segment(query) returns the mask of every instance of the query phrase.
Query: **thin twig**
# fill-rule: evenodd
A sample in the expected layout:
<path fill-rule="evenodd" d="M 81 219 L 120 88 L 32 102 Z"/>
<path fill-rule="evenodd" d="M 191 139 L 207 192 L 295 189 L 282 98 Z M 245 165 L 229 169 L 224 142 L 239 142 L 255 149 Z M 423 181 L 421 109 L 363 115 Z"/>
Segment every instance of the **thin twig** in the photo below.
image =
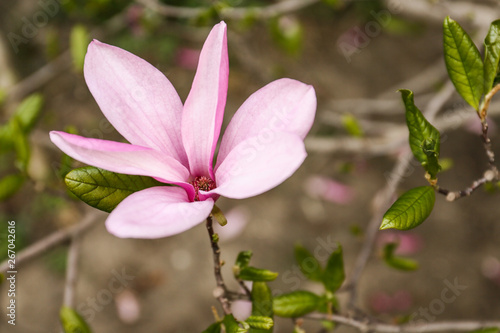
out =
<path fill-rule="evenodd" d="M 350 278 L 345 287 L 350 293 L 348 305 L 350 308 L 354 308 L 357 297 L 357 286 L 362 273 L 371 255 L 375 241 L 376 235 L 384 213 L 391 202 L 398 185 L 405 175 L 405 171 L 412 159 L 410 150 L 407 147 L 405 153 L 401 154 L 395 166 L 391 172 L 387 184 L 383 190 L 375 197 L 374 201 L 381 203 L 375 210 L 367 228 L 365 240 L 362 248 L 357 258 Z M 445 86 L 429 103 L 424 114 L 431 123 L 440 109 L 452 95 L 455 89 L 449 81 Z"/>
<path fill-rule="evenodd" d="M 69 307 L 74 308 L 75 304 L 75 289 L 77 280 L 78 272 L 79 255 L 80 249 L 81 239 L 81 235 L 75 234 L 72 238 L 68 253 L 67 262 L 66 274 L 66 278 L 63 302 L 64 305 Z"/>
<path fill-rule="evenodd" d="M 214 268 L 214 273 L 216 281 L 217 287 L 214 292 L 214 295 L 221 304 L 222 307 L 225 314 L 231 314 L 230 302 L 228 298 L 228 291 L 221 273 L 221 268 L 222 264 L 220 258 L 220 249 L 218 243 L 218 235 L 214 233 L 213 226 L 213 221 L 212 216 L 208 216 L 206 222 L 206 226 L 210 240 L 212 250 L 213 254 Z"/>
<path fill-rule="evenodd" d="M 93 209 L 84 216 L 81 222 L 71 227 L 61 230 L 59 230 L 33 244 L 18 253 L 16 257 L 16 264 L 17 266 L 25 262 L 38 257 L 55 247 L 69 240 L 72 236 L 77 234 L 81 235 L 87 231 L 98 221 L 103 214 Z M 5 273 L 8 269 L 8 263 L 6 259 L 0 265 L 0 273 Z"/>
<path fill-rule="evenodd" d="M 265 20 L 276 16 L 299 10 L 306 7 L 319 2 L 319 0 L 287 0 L 265 6 L 257 7 L 244 7 L 246 8 L 233 7 L 221 8 L 219 12 L 220 17 L 224 19 L 234 19 L 239 20 L 250 16 L 255 19 Z M 175 6 L 163 4 L 156 0 L 137 0 L 136 2 L 166 17 L 185 18 L 194 18 L 199 16 L 206 12 L 208 8 L 195 8 Z"/>
<path fill-rule="evenodd" d="M 381 323 L 374 323 L 358 320 L 340 315 L 332 314 L 323 314 L 316 313 L 305 316 L 305 319 L 324 320 L 333 322 L 356 328 L 360 332 L 398 333 L 422 333 L 431 332 L 454 331 L 460 332 L 465 331 L 471 331 L 485 328 L 498 327 L 500 328 L 500 321 L 450 321 L 411 325 L 393 325 Z"/>

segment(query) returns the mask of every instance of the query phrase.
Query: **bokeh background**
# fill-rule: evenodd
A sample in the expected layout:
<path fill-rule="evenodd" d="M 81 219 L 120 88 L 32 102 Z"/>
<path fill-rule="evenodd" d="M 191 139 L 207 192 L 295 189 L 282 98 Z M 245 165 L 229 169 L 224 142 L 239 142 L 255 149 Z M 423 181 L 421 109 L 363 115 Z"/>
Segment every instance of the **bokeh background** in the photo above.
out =
<path fill-rule="evenodd" d="M 120 239 L 108 234 L 103 225 L 106 215 L 69 196 L 60 174 L 81 164 L 67 159 L 48 139 L 49 130 L 67 130 L 89 137 L 122 140 L 103 116 L 88 90 L 81 72 L 81 60 L 89 40 L 94 38 L 123 48 L 149 61 L 168 77 L 184 101 L 189 91 L 201 46 L 211 27 L 223 18 L 228 24 L 230 76 L 225 123 L 249 95 L 275 78 L 290 77 L 315 86 L 319 103 L 316 122 L 306 142 L 309 155 L 301 169 L 281 186 L 254 198 L 238 201 L 223 198 L 217 203 L 228 216 L 229 225 L 220 231 L 224 275 L 231 288 L 238 289 L 231 277 L 231 266 L 240 250 L 253 250 L 253 264 L 281 273 L 271 286 L 276 293 L 302 289 L 321 291 L 321 287 L 305 281 L 293 259 L 293 245 L 299 242 L 325 259 L 335 241 L 343 245 L 348 279 L 366 237 L 366 229 L 374 214 L 383 209 L 379 193 L 395 175 L 390 175 L 396 160 L 408 147 L 402 102 L 396 89 L 405 88 L 415 91 L 417 105 L 424 111 L 430 101 L 448 86 L 442 48 L 442 22 L 448 14 L 464 27 L 480 47 L 491 21 L 500 18 L 500 3 L 494 0 L 464 1 L 419 0 L 363 1 L 334 0 L 305 1 L 295 9 L 264 17 L 248 14 L 235 18 L 230 9 L 273 5 L 279 1 L 236 0 L 210 1 L 206 0 L 164 1 L 160 4 L 203 9 L 190 17 L 169 16 L 156 1 L 95 0 L 83 1 L 0 1 L 0 69 L 1 121 L 3 133 L 27 96 L 37 118 L 24 134 L 3 134 L 0 155 L 0 259 L 6 259 L 6 226 L 9 219 L 17 222 L 17 252 L 53 233 L 89 220 L 97 221 L 81 238 L 79 271 L 76 292 L 77 309 L 84 315 L 95 332 L 200 332 L 213 322 L 212 306 L 219 306 L 211 294 L 215 285 L 209 241 L 203 224 L 170 238 L 151 240 Z M 386 231 L 377 233 L 374 249 L 360 281 L 357 306 L 370 315 L 389 322 L 412 318 L 428 322 L 457 319 L 496 319 L 500 317 L 500 192 L 491 185 L 458 202 L 450 203 L 438 196 L 433 213 L 423 225 L 405 233 Z M 58 313 L 63 301 L 68 246 L 64 244 L 18 267 L 17 296 L 17 326 L 7 325 L 5 310 L 8 301 L 6 284 L 0 285 L 0 332 L 60 332 Z M 439 177 L 444 187 L 462 189 L 481 176 L 487 163 L 479 136 L 479 121 L 455 92 L 442 104 L 435 125 L 443 131 L 442 155 L 448 170 Z M 385 243 L 399 240 L 398 254 L 419 261 L 419 270 L 412 272 L 399 271 L 386 265 L 380 254 Z M 421 167 L 413 161 L 404 171 L 397 193 L 426 184 Z M 451 303 L 438 303 L 444 289 L 455 281 L 466 287 Z M 500 154 L 496 125 L 500 107 L 493 102 L 490 117 L 491 137 L 496 154 Z M 277 319 L 275 332 L 291 332 L 291 320 Z M 306 320 L 307 332 L 320 332 L 320 324 Z M 118 291 L 109 287 L 117 275 L 125 276 Z M 343 293 L 339 294 L 341 306 L 347 300 Z"/>

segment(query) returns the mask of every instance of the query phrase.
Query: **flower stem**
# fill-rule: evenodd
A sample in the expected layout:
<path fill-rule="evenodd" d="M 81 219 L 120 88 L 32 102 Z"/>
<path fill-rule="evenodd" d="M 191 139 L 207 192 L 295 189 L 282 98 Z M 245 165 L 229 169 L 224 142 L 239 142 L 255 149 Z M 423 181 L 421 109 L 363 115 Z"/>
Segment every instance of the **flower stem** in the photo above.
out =
<path fill-rule="evenodd" d="M 213 226 L 213 220 L 211 214 L 206 221 L 206 226 L 210 240 L 213 254 L 214 266 L 214 273 L 216 281 L 217 286 L 214 291 L 214 295 L 221 304 L 223 310 L 226 315 L 231 313 L 230 302 L 227 296 L 228 294 L 228 290 L 224 282 L 221 272 L 221 268 L 222 264 L 220 258 L 220 249 L 218 243 L 218 235 L 214 233 Z"/>

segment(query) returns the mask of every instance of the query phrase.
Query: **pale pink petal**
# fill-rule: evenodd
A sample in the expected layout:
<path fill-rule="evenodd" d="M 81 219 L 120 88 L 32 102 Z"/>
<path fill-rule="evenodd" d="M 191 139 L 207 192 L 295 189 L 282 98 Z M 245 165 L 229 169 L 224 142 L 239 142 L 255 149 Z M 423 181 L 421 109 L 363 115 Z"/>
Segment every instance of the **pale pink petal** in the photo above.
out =
<path fill-rule="evenodd" d="M 307 194 L 314 198 L 329 201 L 335 203 L 342 204 L 346 204 L 353 200 L 354 192 L 352 188 L 346 185 L 340 183 L 330 178 L 318 175 L 314 175 L 307 178 L 304 184 L 304 189 Z"/>
<path fill-rule="evenodd" d="M 188 157 L 190 169 L 193 176 L 210 176 L 213 180 L 212 162 L 215 149 L 220 132 L 226 100 L 228 81 L 228 62 L 226 32 L 226 24 L 222 22 L 214 27 L 207 38 L 201 52 L 197 70 L 190 93 L 185 102 L 182 120 L 182 136 L 185 149 Z"/>
<path fill-rule="evenodd" d="M 216 169 L 216 178 L 217 188 L 211 191 L 226 197 L 238 199 L 254 196 L 265 192 L 281 183 L 292 175 L 300 166 L 307 155 L 302 138 L 294 134 L 281 132 L 271 132 L 271 135 L 264 140 L 260 140 L 255 137 L 242 142 L 229 153 L 222 164 Z"/>
<path fill-rule="evenodd" d="M 251 316 L 252 310 L 252 303 L 251 301 L 243 300 L 236 300 L 231 303 L 231 310 L 236 320 L 241 321 L 243 321 L 247 319 Z"/>
<path fill-rule="evenodd" d="M 129 144 L 97 139 L 86 138 L 76 135 L 55 131 L 50 131 L 50 137 L 53 143 L 57 146 L 65 153 L 78 161 L 110 171 L 115 172 L 133 175 L 139 175 L 155 177 L 167 182 L 185 182 L 189 176 L 188 170 L 179 162 L 175 159 L 153 149 Z"/>
<path fill-rule="evenodd" d="M 94 40 L 89 46 L 85 61 L 84 71 L 86 83 L 105 116 L 117 130 L 132 144 L 153 148 L 160 150 L 177 159 L 187 166 L 187 159 L 183 148 L 180 127 L 182 112 L 182 103 L 176 91 L 167 78 L 160 71 L 144 60 L 122 49 Z"/>
<path fill-rule="evenodd" d="M 253 94 L 247 99 L 235 114 L 227 128 L 222 139 L 217 161 L 217 165 L 221 164 L 232 149 L 245 140 L 252 137 L 262 138 L 264 139 L 275 132 L 284 132 L 293 133 L 303 139 L 307 134 L 311 127 L 314 119 L 316 108 L 316 95 L 313 87 L 292 79 L 281 79 L 270 83 Z"/>
<path fill-rule="evenodd" d="M 191 228 L 204 221 L 210 213 L 214 204 L 213 200 L 190 202 L 188 197 L 184 189 L 177 187 L 163 186 L 165 187 L 153 187 L 132 194 L 120 203 L 111 213 L 106 221 L 106 226 L 109 232 L 117 237 L 128 238 L 160 238 L 175 235 Z"/>

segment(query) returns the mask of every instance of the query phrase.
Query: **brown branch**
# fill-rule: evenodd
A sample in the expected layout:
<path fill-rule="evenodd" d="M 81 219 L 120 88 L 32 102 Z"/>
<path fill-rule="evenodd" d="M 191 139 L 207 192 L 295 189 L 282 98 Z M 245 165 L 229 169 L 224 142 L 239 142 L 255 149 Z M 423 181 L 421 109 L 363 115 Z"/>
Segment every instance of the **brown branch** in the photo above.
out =
<path fill-rule="evenodd" d="M 103 215 L 99 212 L 93 209 L 85 215 L 81 222 L 71 227 L 57 231 L 26 248 L 18 253 L 16 257 L 16 265 L 18 266 L 23 263 L 32 259 L 36 258 L 57 246 L 67 241 L 75 235 L 84 233 L 90 229 L 99 219 Z M 8 261 L 6 260 L 0 263 L 0 273 L 5 273 L 8 269 Z"/>
<path fill-rule="evenodd" d="M 220 302 L 224 312 L 226 315 L 231 313 L 230 302 L 228 296 L 229 293 L 222 276 L 221 272 L 221 268 L 222 264 L 220 258 L 220 249 L 218 243 L 218 235 L 214 233 L 213 226 L 213 220 L 211 214 L 206 221 L 206 226 L 210 240 L 212 251 L 213 253 L 214 271 L 217 287 L 214 291 L 214 297 Z"/>
<path fill-rule="evenodd" d="M 306 7 L 319 2 L 319 0 L 286 0 L 266 6 L 258 7 L 253 7 L 237 8 L 239 7 L 222 8 L 219 12 L 220 17 L 224 19 L 233 19 L 240 20 L 251 15 L 255 19 L 265 20 L 276 16 L 299 10 Z M 199 16 L 205 12 L 208 8 L 198 8 L 182 7 L 163 4 L 156 0 L 137 0 L 136 2 L 147 8 L 151 9 L 160 14 L 167 17 L 182 18 L 194 18 Z"/>
<path fill-rule="evenodd" d="M 332 314 L 323 314 L 315 313 L 306 316 L 303 318 L 316 320 L 329 321 L 336 323 L 341 324 L 355 328 L 361 332 L 397 333 L 421 333 L 432 332 L 455 331 L 459 332 L 466 331 L 470 331 L 487 328 L 496 327 L 500 328 L 500 321 L 450 321 L 421 324 L 394 325 L 381 323 L 375 323 L 362 320 L 358 320 L 340 315 Z"/>
<path fill-rule="evenodd" d="M 78 272 L 78 268 L 79 260 L 78 260 L 80 249 L 81 239 L 80 235 L 77 234 L 72 237 L 72 239 L 68 253 L 67 261 L 66 276 L 65 288 L 64 293 L 63 304 L 73 309 L 75 305 L 75 289 L 77 280 Z"/>

